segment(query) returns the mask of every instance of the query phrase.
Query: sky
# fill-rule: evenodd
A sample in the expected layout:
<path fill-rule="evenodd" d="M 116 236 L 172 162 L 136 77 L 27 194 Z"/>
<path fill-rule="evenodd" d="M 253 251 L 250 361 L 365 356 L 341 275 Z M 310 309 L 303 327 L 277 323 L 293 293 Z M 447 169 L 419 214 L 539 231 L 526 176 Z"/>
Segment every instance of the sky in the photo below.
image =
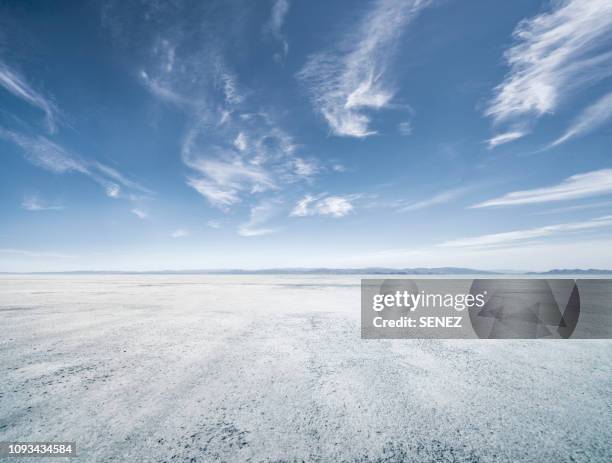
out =
<path fill-rule="evenodd" d="M 612 3 L 608 0 L 516 1 L 508 2 L 441 0 L 298 1 L 294 0 L 122 1 L 4 1 L 0 12 L 0 271 L 129 270 L 330 267 L 427 267 L 456 266 L 486 269 L 612 268 Z"/>

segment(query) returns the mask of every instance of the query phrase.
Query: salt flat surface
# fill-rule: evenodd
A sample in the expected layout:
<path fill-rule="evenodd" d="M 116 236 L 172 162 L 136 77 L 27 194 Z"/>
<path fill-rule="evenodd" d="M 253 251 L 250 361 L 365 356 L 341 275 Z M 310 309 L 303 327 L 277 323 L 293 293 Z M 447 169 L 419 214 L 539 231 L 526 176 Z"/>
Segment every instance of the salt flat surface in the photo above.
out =
<path fill-rule="evenodd" d="M 229 461 L 308 461 L 343 462 L 458 461 L 612 462 L 612 341 L 591 340 L 523 341 L 360 340 L 359 322 L 359 276 L 202 276 L 106 276 L 0 277 L 0 367 L 0 441 L 77 441 L 79 456 L 72 461 Z"/>

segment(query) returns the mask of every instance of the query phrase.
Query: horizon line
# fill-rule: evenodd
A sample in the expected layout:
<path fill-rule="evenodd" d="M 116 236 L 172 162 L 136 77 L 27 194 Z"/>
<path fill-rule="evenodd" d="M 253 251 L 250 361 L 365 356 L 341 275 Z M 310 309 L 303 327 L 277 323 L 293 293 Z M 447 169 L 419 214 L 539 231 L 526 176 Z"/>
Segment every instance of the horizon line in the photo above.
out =
<path fill-rule="evenodd" d="M 185 275 L 206 274 L 212 275 L 219 274 L 322 274 L 381 274 L 392 275 L 396 274 L 403 275 L 441 275 L 474 274 L 506 275 L 513 274 L 521 275 L 538 274 L 612 274 L 612 269 L 557 268 L 540 271 L 530 270 L 501 269 L 487 270 L 462 267 L 405 267 L 401 268 L 389 267 L 277 267 L 273 268 L 245 269 L 240 268 L 220 269 L 173 269 L 151 270 L 77 270 L 23 271 L 0 271 L 0 275 L 29 275 L 94 274 L 121 275 L 181 274 Z"/>

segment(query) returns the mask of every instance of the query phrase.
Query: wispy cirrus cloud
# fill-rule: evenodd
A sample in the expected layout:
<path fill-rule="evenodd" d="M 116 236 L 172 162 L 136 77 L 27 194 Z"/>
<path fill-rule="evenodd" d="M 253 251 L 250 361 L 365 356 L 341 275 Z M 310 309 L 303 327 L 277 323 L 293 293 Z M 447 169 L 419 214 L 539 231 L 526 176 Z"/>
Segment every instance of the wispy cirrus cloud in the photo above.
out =
<path fill-rule="evenodd" d="M 102 186 L 109 197 L 114 198 L 120 197 L 122 187 L 152 194 L 150 190 L 128 179 L 115 169 L 95 161 L 90 160 L 76 154 L 43 136 L 29 136 L 16 132 L 0 128 L 0 138 L 11 142 L 20 148 L 26 160 L 36 166 L 57 174 L 76 173 L 87 176 Z"/>
<path fill-rule="evenodd" d="M 213 182 L 207 180 L 203 178 L 196 178 L 192 177 L 187 180 L 187 184 L 208 200 L 211 205 L 222 210 L 227 210 L 228 207 L 241 201 L 240 200 L 237 190 L 217 185 Z"/>
<path fill-rule="evenodd" d="M 316 160 L 303 158 L 296 154 L 298 148 L 292 137 L 276 125 L 269 115 L 236 110 L 238 116 L 230 115 L 225 123 L 211 131 L 196 124 L 189 130 L 182 143 L 182 160 L 194 173 L 188 176 L 187 183 L 207 199 L 211 205 L 225 211 L 247 198 L 259 201 L 263 198 L 252 198 L 266 192 L 281 190 L 296 182 L 308 181 L 321 171 Z"/>
<path fill-rule="evenodd" d="M 601 126 L 612 118 L 612 92 L 605 95 L 593 104 L 588 107 L 576 118 L 572 124 L 563 135 L 549 145 L 548 148 L 557 146 L 571 139 L 582 136 L 593 131 Z"/>
<path fill-rule="evenodd" d="M 258 165 L 245 162 L 240 156 L 230 151 L 218 150 L 214 153 L 195 153 L 190 148 L 183 151 L 183 160 L 187 166 L 199 173 L 200 177 L 192 177 L 188 178 L 188 184 L 202 195 L 214 206 L 224 209 L 240 201 L 240 194 L 245 191 L 256 193 L 278 188 L 268 172 Z"/>
<path fill-rule="evenodd" d="M 554 111 L 559 104 L 577 91 L 612 75 L 612 52 L 609 47 L 612 36 L 612 3 L 607 0 L 566 0 L 553 3 L 551 10 L 520 22 L 513 34 L 515 44 L 504 54 L 510 70 L 504 81 L 496 87 L 494 95 L 484 114 L 493 118 L 496 124 L 504 122 L 518 123 L 522 130 L 513 129 L 510 133 L 526 135 L 529 120 Z M 497 145 L 514 140 L 520 137 L 498 138 Z"/>
<path fill-rule="evenodd" d="M 0 138 L 11 142 L 20 147 L 26 159 L 31 163 L 37 166 L 55 173 L 78 172 L 84 174 L 88 174 L 87 164 L 84 160 L 43 136 L 35 136 L 31 137 L 12 131 L 0 128 Z"/>
<path fill-rule="evenodd" d="M 151 77 L 146 71 L 142 70 L 139 73 L 141 81 L 148 91 L 161 100 L 178 105 L 187 105 L 191 103 L 188 99 L 177 93 L 166 83 L 159 79 Z"/>
<path fill-rule="evenodd" d="M 60 210 L 64 207 L 56 203 L 47 201 L 41 198 L 37 195 L 29 195 L 23 198 L 22 205 L 23 209 L 35 212 L 39 211 Z"/>
<path fill-rule="evenodd" d="M 270 18 L 266 26 L 266 30 L 277 40 L 281 43 L 282 48 L 282 52 L 274 55 L 275 60 L 279 61 L 287 56 L 289 49 L 289 45 L 286 37 L 283 31 L 283 27 L 286 15 L 288 14 L 290 8 L 290 4 L 288 0 L 275 0 L 272 7 Z"/>
<path fill-rule="evenodd" d="M 244 132 L 240 132 L 235 138 L 233 143 L 234 147 L 240 151 L 245 151 L 248 147 L 248 143 L 246 135 Z"/>
<path fill-rule="evenodd" d="M 57 129 L 57 120 L 60 116 L 60 111 L 53 101 L 35 90 L 28 84 L 25 78 L 2 62 L 0 62 L 0 86 L 18 98 L 26 102 L 32 106 L 36 107 L 44 112 L 47 128 L 50 133 L 54 133 Z"/>
<path fill-rule="evenodd" d="M 27 161 L 39 167 L 57 174 L 74 173 L 85 175 L 102 185 L 107 195 L 112 198 L 120 198 L 122 186 L 131 189 L 151 194 L 151 191 L 128 179 L 115 169 L 96 161 L 85 158 L 74 153 L 46 137 L 41 135 L 33 136 L 11 130 L 0 128 L 0 138 L 11 142 L 19 147 Z M 55 103 L 50 99 L 33 89 L 19 73 L 0 61 L 0 86 L 22 100 L 44 112 L 48 130 L 51 134 L 56 132 L 58 119 L 62 118 L 62 113 Z M 32 210 L 42 210 L 50 208 L 32 199 L 23 205 L 25 209 Z"/>
<path fill-rule="evenodd" d="M 408 136 L 412 135 L 414 130 L 413 129 L 412 123 L 409 121 L 403 121 L 398 124 L 398 132 L 403 136 Z"/>
<path fill-rule="evenodd" d="M 301 177 L 307 178 L 312 176 L 316 174 L 320 171 L 320 167 L 317 161 L 313 159 L 309 160 L 304 159 L 296 156 L 293 160 L 294 170 L 295 174 Z"/>
<path fill-rule="evenodd" d="M 474 189 L 475 187 L 471 186 L 469 187 L 463 187 L 450 189 L 436 194 L 425 200 L 410 203 L 406 204 L 402 202 L 397 209 L 400 212 L 414 211 L 428 208 L 434 206 L 449 203 L 463 196 Z"/>
<path fill-rule="evenodd" d="M 145 194 L 150 195 L 154 194 L 154 192 L 148 188 L 128 178 L 116 169 L 104 164 L 97 161 L 92 161 L 91 164 L 94 169 L 125 187 L 132 190 L 138 191 Z"/>
<path fill-rule="evenodd" d="M 171 237 L 176 239 L 188 237 L 191 235 L 191 231 L 187 229 L 180 228 L 175 230 L 170 234 Z"/>
<path fill-rule="evenodd" d="M 518 130 L 506 132 L 496 135 L 490 139 L 486 140 L 489 149 L 495 148 L 496 146 L 504 144 L 518 139 L 523 137 L 528 134 L 526 131 Z"/>
<path fill-rule="evenodd" d="M 293 217 L 303 217 L 317 215 L 325 215 L 337 218 L 346 216 L 354 212 L 354 207 L 352 202 L 362 196 L 358 194 L 343 196 L 328 196 L 324 194 L 314 196 L 307 195 L 297 202 L 290 214 Z"/>
<path fill-rule="evenodd" d="M 528 229 L 484 235 L 467 238 L 446 241 L 438 245 L 439 247 L 462 248 L 480 248 L 503 247 L 510 247 L 547 238 L 555 237 L 583 231 L 608 227 L 612 226 L 612 216 L 603 216 L 586 221 L 558 224 Z"/>
<path fill-rule="evenodd" d="M 298 146 L 291 135 L 280 126 L 273 110 L 258 105 L 253 91 L 243 86 L 239 77 L 225 59 L 224 41 L 211 40 L 211 32 L 204 27 L 191 28 L 196 17 L 212 28 L 219 27 L 218 23 L 210 23 L 207 5 L 194 7 L 179 2 L 172 6 L 165 4 L 150 13 L 158 25 L 153 36 L 148 28 L 142 32 L 150 41 L 150 48 L 143 47 L 144 55 L 137 57 L 139 80 L 157 101 L 171 104 L 185 115 L 187 122 L 180 152 L 181 160 L 190 170 L 186 179 L 187 184 L 205 198 L 210 205 L 226 212 L 239 203 L 246 201 L 258 204 L 266 193 L 279 190 L 301 181 L 309 181 L 320 170 L 317 162 L 298 155 Z M 275 4 L 272 17 L 267 27 L 274 37 L 283 39 L 282 26 L 289 7 L 288 2 L 279 0 Z"/>
<path fill-rule="evenodd" d="M 231 10 L 231 17 L 240 23 L 237 28 L 211 20 L 210 6 L 203 3 L 196 5 L 180 2 L 161 4 L 147 11 L 147 20 L 155 23 L 155 29 L 144 27 L 139 32 L 139 41 L 145 45 L 134 51 L 134 75 L 156 101 L 184 114 L 186 121 L 180 152 L 182 162 L 189 169 L 185 183 L 203 197 L 209 205 L 226 213 L 244 202 L 250 206 L 250 218 L 239 226 L 237 232 L 244 237 L 271 233 L 277 229 L 264 225 L 279 207 L 272 198 L 300 182 L 312 184 L 317 175 L 328 170 L 319 160 L 301 153 L 302 148 L 281 125 L 274 109 L 260 104 L 261 91 L 248 88 L 225 57 L 236 50 L 228 50 L 230 36 L 238 42 L 242 21 Z M 282 52 L 275 58 L 279 61 L 287 55 L 288 43 L 283 27 L 290 7 L 289 0 L 275 0 L 263 32 L 282 44 Z M 106 21 L 115 36 L 131 36 L 133 32 L 129 19 L 136 12 L 117 3 L 106 11 Z M 225 40 L 212 39 L 221 35 Z"/>
<path fill-rule="evenodd" d="M 58 211 L 64 208 L 61 205 L 53 202 L 44 200 L 37 195 L 29 195 L 22 199 L 21 206 L 27 211 L 37 212 L 38 211 Z"/>
<path fill-rule="evenodd" d="M 273 201 L 264 201 L 251 208 L 250 214 L 248 222 L 241 224 L 238 228 L 238 234 L 245 237 L 263 236 L 277 232 L 279 228 L 267 226 L 265 225 L 279 213 L 279 208 L 277 203 Z"/>
<path fill-rule="evenodd" d="M 344 36 L 336 48 L 312 55 L 297 77 L 306 86 L 315 110 L 323 116 L 334 135 L 362 138 L 377 133 L 370 127 L 371 119 L 370 112 L 389 107 L 395 92 L 393 87 L 386 78 L 390 60 L 406 26 L 430 2 L 417 0 L 400 1 L 390 0 L 377 0 L 355 29 Z"/>
<path fill-rule="evenodd" d="M 579 199 L 590 197 L 612 194 L 612 169 L 603 169 L 585 173 L 573 175 L 564 180 L 560 183 L 552 186 L 527 190 L 512 192 L 500 197 L 482 202 L 471 206 L 471 208 L 499 207 L 552 202 Z"/>
<path fill-rule="evenodd" d="M 135 216 L 141 220 L 144 220 L 148 218 L 148 213 L 145 211 L 139 208 L 133 208 L 131 211 Z"/>

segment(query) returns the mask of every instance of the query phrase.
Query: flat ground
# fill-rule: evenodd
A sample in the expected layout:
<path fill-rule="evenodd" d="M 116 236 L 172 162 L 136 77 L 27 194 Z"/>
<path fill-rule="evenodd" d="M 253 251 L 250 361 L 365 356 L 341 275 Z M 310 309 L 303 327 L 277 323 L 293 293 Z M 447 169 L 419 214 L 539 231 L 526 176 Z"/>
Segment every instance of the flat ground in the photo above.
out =
<path fill-rule="evenodd" d="M 461 461 L 612 462 L 612 341 L 578 340 L 520 341 L 360 340 L 358 276 L 182 276 L 8 277 L 0 278 L 0 367 L 0 441 L 77 441 L 78 461 L 240 461 L 379 462 L 414 461 Z"/>

